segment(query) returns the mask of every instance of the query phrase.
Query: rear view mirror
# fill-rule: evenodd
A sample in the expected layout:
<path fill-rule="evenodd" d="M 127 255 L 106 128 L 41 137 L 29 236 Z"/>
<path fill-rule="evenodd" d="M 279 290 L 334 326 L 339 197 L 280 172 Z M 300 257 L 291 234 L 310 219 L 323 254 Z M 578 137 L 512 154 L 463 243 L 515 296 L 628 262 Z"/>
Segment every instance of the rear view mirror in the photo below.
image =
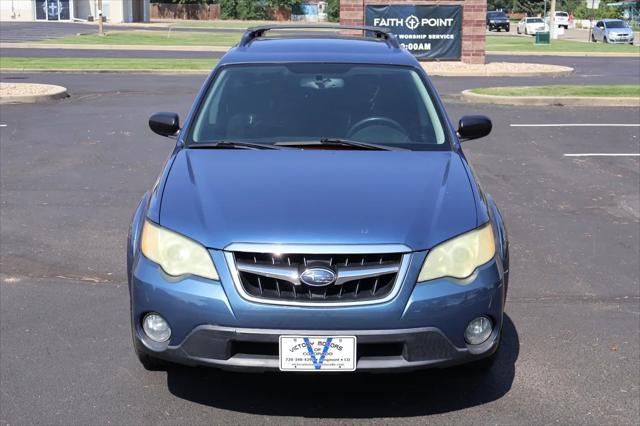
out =
<path fill-rule="evenodd" d="M 459 126 L 457 132 L 461 141 L 481 138 L 487 136 L 492 131 L 492 122 L 488 117 L 479 115 L 468 115 L 462 117 L 459 121 Z"/>
<path fill-rule="evenodd" d="M 149 120 L 149 126 L 151 130 L 155 133 L 165 137 L 174 136 L 180 129 L 179 117 L 177 113 L 163 112 L 159 112 L 152 115 Z"/>

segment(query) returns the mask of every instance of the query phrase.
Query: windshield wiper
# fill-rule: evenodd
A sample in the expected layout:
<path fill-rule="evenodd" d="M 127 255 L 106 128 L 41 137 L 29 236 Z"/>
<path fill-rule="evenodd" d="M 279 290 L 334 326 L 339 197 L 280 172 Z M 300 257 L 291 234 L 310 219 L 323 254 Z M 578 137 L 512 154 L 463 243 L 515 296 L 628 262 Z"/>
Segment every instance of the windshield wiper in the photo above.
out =
<path fill-rule="evenodd" d="M 393 147 L 385 145 L 370 143 L 338 138 L 323 138 L 318 140 L 304 141 L 279 142 L 274 145 L 281 146 L 297 146 L 301 147 L 310 146 L 335 146 L 350 147 L 368 150 L 381 150 L 385 151 L 402 150 L 406 150 L 405 148 Z"/>
<path fill-rule="evenodd" d="M 203 143 L 192 143 L 186 146 L 191 149 L 280 149 L 274 145 L 254 143 L 235 141 L 217 141 L 219 142 Z"/>

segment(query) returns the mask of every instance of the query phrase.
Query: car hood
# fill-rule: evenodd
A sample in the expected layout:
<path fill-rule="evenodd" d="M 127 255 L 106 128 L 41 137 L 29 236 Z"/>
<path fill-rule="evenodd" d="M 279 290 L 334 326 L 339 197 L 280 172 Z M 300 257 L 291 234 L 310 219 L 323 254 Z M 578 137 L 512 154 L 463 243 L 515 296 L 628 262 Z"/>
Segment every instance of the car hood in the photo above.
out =
<path fill-rule="evenodd" d="M 163 191 L 160 212 L 160 224 L 200 242 L 208 248 L 222 249 L 233 243 L 313 244 L 403 244 L 414 250 L 423 250 L 477 226 L 476 202 L 463 159 L 453 151 L 269 150 L 197 150 L 183 149 L 177 153 Z"/>

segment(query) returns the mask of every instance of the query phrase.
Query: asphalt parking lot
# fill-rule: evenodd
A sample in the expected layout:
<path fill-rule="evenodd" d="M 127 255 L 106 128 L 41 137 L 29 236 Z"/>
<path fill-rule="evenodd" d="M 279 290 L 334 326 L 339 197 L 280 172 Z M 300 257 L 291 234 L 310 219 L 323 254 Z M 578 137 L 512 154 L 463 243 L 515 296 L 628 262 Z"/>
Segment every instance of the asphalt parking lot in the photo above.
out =
<path fill-rule="evenodd" d="M 0 115 L 0 317 L 0 424 L 266 424 L 368 423 L 635 424 L 640 416 L 640 340 L 639 336 L 640 306 L 640 158 L 636 156 L 579 156 L 586 154 L 637 154 L 640 150 L 640 110 L 631 108 L 505 107 L 462 103 L 457 96 L 461 90 L 482 85 L 522 84 L 519 79 L 434 78 L 453 120 L 469 112 L 492 117 L 495 129 L 489 138 L 466 143 L 465 150 L 486 190 L 493 195 L 503 211 L 511 237 L 511 277 L 502 352 L 490 375 L 483 376 L 456 369 L 394 375 L 328 375 L 241 374 L 204 369 L 173 368 L 165 372 L 146 372 L 137 362 L 131 346 L 125 266 L 125 248 L 128 223 L 139 198 L 152 185 L 172 147 L 172 141 L 152 134 L 146 125 L 149 114 L 164 109 L 185 115 L 205 76 L 164 76 L 101 74 L 3 74 L 2 80 L 61 84 L 69 88 L 71 98 L 50 104 L 1 106 Z M 640 84 L 640 76 L 621 67 L 614 73 L 626 82 Z M 594 69 L 605 69 L 609 60 L 602 57 Z M 548 79 L 521 80 L 547 83 Z"/>

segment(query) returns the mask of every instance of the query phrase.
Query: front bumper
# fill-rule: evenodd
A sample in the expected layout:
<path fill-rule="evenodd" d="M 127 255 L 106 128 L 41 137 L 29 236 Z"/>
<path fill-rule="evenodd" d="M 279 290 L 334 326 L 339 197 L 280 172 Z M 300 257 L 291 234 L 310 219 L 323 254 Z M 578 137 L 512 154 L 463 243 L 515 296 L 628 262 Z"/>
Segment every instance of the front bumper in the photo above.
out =
<path fill-rule="evenodd" d="M 507 31 L 511 30 L 510 29 L 510 24 L 509 22 L 491 23 L 491 22 L 488 24 L 489 30 L 503 29 Z"/>
<path fill-rule="evenodd" d="M 278 338 L 282 335 L 334 336 L 353 335 L 358 338 L 357 370 L 392 370 L 454 365 L 490 356 L 498 347 L 504 303 L 503 271 L 500 261 L 495 259 L 480 268 L 463 286 L 446 278 L 416 285 L 416 279 L 425 256 L 424 252 L 412 253 L 408 269 L 397 295 L 387 302 L 365 306 L 325 307 L 280 306 L 245 300 L 239 295 L 234 286 L 222 252 L 211 251 L 220 276 L 220 282 L 191 277 L 178 280 L 167 276 L 157 265 L 138 254 L 131 275 L 132 312 L 134 335 L 140 349 L 154 357 L 188 365 L 205 365 L 233 369 L 265 370 L 278 369 Z M 161 344 L 150 341 L 140 328 L 142 317 L 148 312 L 157 312 L 167 319 L 172 329 L 171 340 Z M 481 315 L 490 316 L 495 326 L 490 338 L 482 345 L 468 345 L 464 340 L 464 331 L 469 321 Z"/>
<path fill-rule="evenodd" d="M 153 349 L 155 344 L 142 335 L 138 335 L 146 349 L 154 356 L 169 361 L 189 365 L 198 365 L 211 366 L 232 370 L 255 370 L 260 371 L 275 370 L 279 369 L 278 344 L 279 336 L 294 335 L 356 335 L 358 340 L 358 352 L 357 371 L 409 370 L 436 366 L 441 367 L 459 364 L 489 356 L 497 349 L 500 337 L 499 330 L 495 329 L 489 339 L 483 344 L 465 348 L 457 348 L 436 328 L 427 327 L 416 329 L 388 330 L 342 330 L 338 332 L 334 330 L 276 330 L 242 329 L 206 325 L 195 328 L 183 342 L 176 346 L 168 346 L 163 350 L 158 351 Z"/>
<path fill-rule="evenodd" d="M 625 44 L 629 43 L 633 43 L 635 37 L 631 36 L 612 36 L 606 40 L 612 44 L 621 43 Z"/>

